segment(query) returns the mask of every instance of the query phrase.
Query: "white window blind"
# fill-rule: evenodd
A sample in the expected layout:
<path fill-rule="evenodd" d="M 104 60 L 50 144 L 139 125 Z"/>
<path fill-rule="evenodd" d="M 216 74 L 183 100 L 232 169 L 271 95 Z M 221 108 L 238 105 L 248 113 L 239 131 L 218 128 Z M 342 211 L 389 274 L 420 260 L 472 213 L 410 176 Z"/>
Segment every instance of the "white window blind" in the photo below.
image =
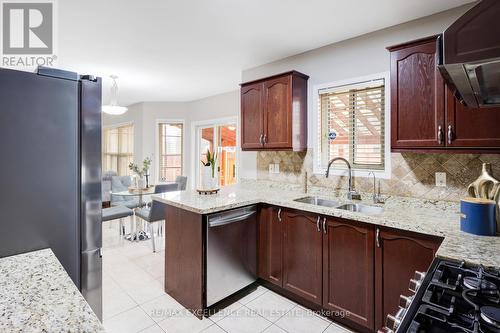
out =
<path fill-rule="evenodd" d="M 102 167 L 104 172 L 109 171 L 115 171 L 118 175 L 123 176 L 129 174 L 128 164 L 134 160 L 134 128 L 132 124 L 128 124 L 118 127 L 104 128 L 103 133 L 103 138 L 102 143 L 103 147 L 102 152 L 103 152 Z"/>
<path fill-rule="evenodd" d="M 174 182 L 176 177 L 182 175 L 183 136 L 183 125 L 180 123 L 160 123 L 159 126 L 159 172 L 159 182 Z"/>
<path fill-rule="evenodd" d="M 365 169 L 384 170 L 384 129 L 385 89 L 384 80 L 376 80 L 352 85 L 319 90 L 319 102 L 321 129 L 321 165 L 326 166 L 329 160 L 335 157 L 343 157 L 349 161 L 354 168 Z"/>

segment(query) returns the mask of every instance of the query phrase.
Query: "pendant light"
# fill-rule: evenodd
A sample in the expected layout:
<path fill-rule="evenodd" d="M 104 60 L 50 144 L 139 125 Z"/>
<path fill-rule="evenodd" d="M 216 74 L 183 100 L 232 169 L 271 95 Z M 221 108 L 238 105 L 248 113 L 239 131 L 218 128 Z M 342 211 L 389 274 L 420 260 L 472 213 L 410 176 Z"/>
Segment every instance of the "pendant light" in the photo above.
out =
<path fill-rule="evenodd" d="M 111 88 L 111 91 L 110 104 L 102 106 L 102 112 L 112 115 L 120 115 L 125 113 L 128 109 L 127 107 L 119 106 L 118 103 L 118 86 L 116 81 L 119 77 L 115 75 L 111 75 L 110 77 L 113 81 Z"/>

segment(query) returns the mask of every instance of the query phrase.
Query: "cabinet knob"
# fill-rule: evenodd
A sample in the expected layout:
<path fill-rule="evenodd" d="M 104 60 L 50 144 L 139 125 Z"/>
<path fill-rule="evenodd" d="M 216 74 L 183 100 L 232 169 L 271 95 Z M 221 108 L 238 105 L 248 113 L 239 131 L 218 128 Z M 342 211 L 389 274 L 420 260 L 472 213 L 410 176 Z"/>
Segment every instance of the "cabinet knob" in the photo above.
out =
<path fill-rule="evenodd" d="M 316 227 L 317 225 L 317 231 L 320 232 L 321 232 L 320 223 L 320 219 L 321 219 L 319 215 L 317 218 Z"/>
<path fill-rule="evenodd" d="M 437 137 L 438 139 L 438 144 L 443 144 L 444 135 L 442 126 L 440 124 L 438 127 Z"/>
<path fill-rule="evenodd" d="M 448 134 L 447 132 L 448 138 L 448 144 L 452 144 L 453 138 L 453 130 L 452 125 L 449 125 L 448 128 Z"/>
<path fill-rule="evenodd" d="M 264 146 L 263 135 L 262 133 L 259 138 L 259 143 L 260 141 L 261 146 Z"/>

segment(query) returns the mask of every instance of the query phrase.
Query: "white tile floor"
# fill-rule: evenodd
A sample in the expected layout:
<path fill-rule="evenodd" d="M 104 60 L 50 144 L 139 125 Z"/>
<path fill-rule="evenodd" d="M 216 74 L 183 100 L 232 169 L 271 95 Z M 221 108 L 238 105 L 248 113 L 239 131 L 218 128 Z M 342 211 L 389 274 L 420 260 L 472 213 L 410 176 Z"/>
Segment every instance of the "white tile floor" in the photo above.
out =
<path fill-rule="evenodd" d="M 348 333 L 349 331 L 281 296 L 263 287 L 259 287 L 253 292 L 213 316 L 199 320 L 163 291 L 164 259 L 164 238 L 157 239 L 157 253 L 152 252 L 151 241 L 132 243 L 121 239 L 118 235 L 118 221 L 103 224 L 103 322 L 108 333 L 163 333 L 194 333 L 198 332 L 213 333 L 253 333 L 257 332 L 274 333 L 314 333 L 318 332 L 333 333 Z"/>

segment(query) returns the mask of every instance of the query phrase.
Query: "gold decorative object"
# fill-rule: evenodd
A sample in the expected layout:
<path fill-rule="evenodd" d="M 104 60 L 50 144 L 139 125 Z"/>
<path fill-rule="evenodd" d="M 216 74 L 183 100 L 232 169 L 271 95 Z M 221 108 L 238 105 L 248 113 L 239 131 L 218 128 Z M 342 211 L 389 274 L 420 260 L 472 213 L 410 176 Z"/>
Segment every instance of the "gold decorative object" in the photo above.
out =
<path fill-rule="evenodd" d="M 500 189 L 500 181 L 493 177 L 491 173 L 491 163 L 483 163 L 482 168 L 482 172 L 480 176 L 472 183 L 468 186 L 467 191 L 470 197 L 487 199 L 494 200 L 497 204 L 497 234 L 500 234 L 500 213 L 499 209 Z"/>

